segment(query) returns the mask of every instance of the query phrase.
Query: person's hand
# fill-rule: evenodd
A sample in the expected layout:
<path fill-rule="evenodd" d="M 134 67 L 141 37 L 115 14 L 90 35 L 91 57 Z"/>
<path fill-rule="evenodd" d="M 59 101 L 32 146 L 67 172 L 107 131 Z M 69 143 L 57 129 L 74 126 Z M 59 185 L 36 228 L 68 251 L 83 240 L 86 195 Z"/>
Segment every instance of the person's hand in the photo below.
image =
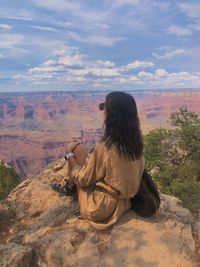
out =
<path fill-rule="evenodd" d="M 77 146 L 81 143 L 78 142 L 75 142 L 71 143 L 67 146 L 66 150 L 66 154 L 67 153 L 73 152 L 73 151 L 76 147 Z"/>

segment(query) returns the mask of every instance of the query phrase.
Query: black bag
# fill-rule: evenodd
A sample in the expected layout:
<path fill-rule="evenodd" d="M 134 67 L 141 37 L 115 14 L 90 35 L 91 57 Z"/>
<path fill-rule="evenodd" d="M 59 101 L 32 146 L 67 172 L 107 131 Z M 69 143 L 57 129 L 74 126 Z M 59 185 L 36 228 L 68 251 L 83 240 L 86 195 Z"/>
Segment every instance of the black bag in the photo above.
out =
<path fill-rule="evenodd" d="M 131 209 L 132 209 L 138 214 L 142 217 L 148 217 L 152 216 L 156 213 L 159 208 L 160 204 L 160 198 L 159 193 L 155 184 L 154 183 L 150 174 L 149 175 L 146 169 L 145 169 L 142 176 L 141 183 L 138 193 L 132 198 L 131 199 Z"/>

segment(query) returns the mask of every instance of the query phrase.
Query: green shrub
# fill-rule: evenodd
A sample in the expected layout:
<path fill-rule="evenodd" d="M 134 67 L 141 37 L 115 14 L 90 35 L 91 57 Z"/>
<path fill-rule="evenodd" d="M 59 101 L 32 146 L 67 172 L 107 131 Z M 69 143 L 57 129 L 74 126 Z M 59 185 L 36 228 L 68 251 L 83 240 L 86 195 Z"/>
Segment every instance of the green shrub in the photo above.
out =
<path fill-rule="evenodd" d="M 0 200 L 2 200 L 6 198 L 12 189 L 14 189 L 20 182 L 19 177 L 13 168 L 9 167 L 6 166 L 4 162 L 0 160 Z"/>
<path fill-rule="evenodd" d="M 183 205 L 190 210 L 190 211 L 195 213 L 196 212 L 200 210 L 200 182 L 193 181 L 185 182 L 178 181 L 174 180 L 174 181 L 172 184 L 170 189 L 171 191 L 170 193 L 178 197 L 183 201 Z"/>
<path fill-rule="evenodd" d="M 170 126 L 175 128 L 168 129 L 170 130 L 160 128 L 150 131 L 144 138 L 144 150 L 146 165 L 149 170 L 156 170 L 153 175 L 154 178 L 158 186 L 163 193 L 172 194 L 180 198 L 183 202 L 185 206 L 193 212 L 198 212 L 200 209 L 200 120 L 197 114 L 189 111 L 185 108 L 182 108 L 177 112 L 172 113 L 169 120 Z"/>

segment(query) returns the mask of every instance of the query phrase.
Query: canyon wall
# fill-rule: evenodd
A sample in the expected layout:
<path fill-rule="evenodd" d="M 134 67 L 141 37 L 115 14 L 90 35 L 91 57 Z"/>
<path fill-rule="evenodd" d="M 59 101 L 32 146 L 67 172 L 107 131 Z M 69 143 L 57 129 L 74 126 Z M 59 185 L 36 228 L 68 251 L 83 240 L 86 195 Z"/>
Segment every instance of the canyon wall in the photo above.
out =
<path fill-rule="evenodd" d="M 103 131 L 102 126 L 103 122 L 102 113 L 98 108 L 98 104 L 104 101 L 107 92 L 91 92 L 84 91 L 80 92 L 46 92 L 14 93 L 0 93 L 0 158 L 16 168 L 23 180 L 28 176 L 37 174 L 43 167 L 55 160 L 64 156 L 66 146 L 71 142 L 79 141 L 85 144 L 88 149 L 101 138 Z M 171 112 L 175 111 L 182 106 L 184 106 L 200 115 L 200 90 L 196 89 L 189 90 L 161 91 L 157 90 L 147 91 L 134 91 L 130 92 L 135 98 L 137 103 L 142 130 L 144 134 L 156 127 L 168 127 L 167 121 Z"/>

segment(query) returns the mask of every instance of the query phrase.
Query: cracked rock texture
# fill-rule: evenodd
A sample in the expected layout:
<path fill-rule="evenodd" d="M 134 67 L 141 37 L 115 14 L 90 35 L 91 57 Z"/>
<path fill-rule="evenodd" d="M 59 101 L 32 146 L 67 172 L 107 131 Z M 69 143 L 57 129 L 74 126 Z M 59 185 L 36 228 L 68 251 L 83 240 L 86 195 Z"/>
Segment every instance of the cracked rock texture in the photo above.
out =
<path fill-rule="evenodd" d="M 10 194 L 6 200 L 0 202 L 0 267 L 71 267 L 78 266 L 83 267 L 87 266 L 124 267 L 200 267 L 200 222 L 199 218 L 194 219 L 192 215 L 187 209 L 183 208 L 180 200 L 172 196 L 161 194 L 162 203 L 158 214 L 153 218 L 145 219 L 140 217 L 132 211 L 127 212 L 112 229 L 104 231 L 97 231 L 90 227 L 80 216 L 78 203 L 69 197 L 61 196 L 52 190 L 50 184 L 54 181 L 58 181 L 67 176 L 67 167 L 62 161 L 58 161 L 53 164 L 49 165 L 45 170 L 35 177 L 29 178 L 16 187 Z"/>

